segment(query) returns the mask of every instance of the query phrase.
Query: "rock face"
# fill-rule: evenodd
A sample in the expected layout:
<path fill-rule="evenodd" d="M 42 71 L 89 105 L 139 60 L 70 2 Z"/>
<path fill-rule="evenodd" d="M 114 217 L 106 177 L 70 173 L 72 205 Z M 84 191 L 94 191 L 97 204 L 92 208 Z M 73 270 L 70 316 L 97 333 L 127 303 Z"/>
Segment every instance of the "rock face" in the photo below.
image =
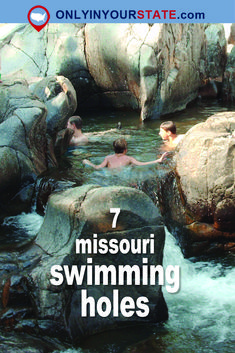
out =
<path fill-rule="evenodd" d="M 198 93 L 199 97 L 215 98 L 221 95 L 223 78 L 224 73 L 227 60 L 227 42 L 225 33 L 225 29 L 223 24 L 205 24 L 206 48 L 206 59 L 204 63 L 205 67 L 205 71 L 204 78 L 202 74 L 202 79 L 201 86 Z M 227 32 L 229 30 L 226 26 Z"/>
<path fill-rule="evenodd" d="M 41 79 L 37 82 L 31 84 L 30 88 L 35 95 L 41 100 L 45 103 L 47 110 L 47 116 L 46 120 L 47 124 L 47 133 L 52 136 L 56 135 L 58 131 L 61 131 L 66 125 L 67 119 L 72 116 L 75 111 L 77 107 L 77 102 L 76 93 L 74 88 L 71 83 L 66 77 L 60 76 L 51 76 Z"/>
<path fill-rule="evenodd" d="M 25 80 L 4 80 L 0 85 L 0 132 L 1 136 L 0 145 L 0 158 L 1 162 L 0 171 L 0 187 L 1 195 L 0 200 L 3 204 L 8 203 L 17 192 L 28 185 L 33 183 L 36 177 L 50 166 L 56 166 L 56 160 L 54 154 L 52 136 L 60 128 L 61 122 L 65 123 L 70 113 L 76 109 L 76 94 L 71 84 L 66 78 L 60 77 L 52 77 L 45 79 L 39 79 L 36 84 L 31 82 L 30 84 Z"/>
<path fill-rule="evenodd" d="M 161 115 L 179 110 L 184 109 L 187 103 L 196 98 L 198 89 L 201 83 L 201 76 L 205 75 L 206 45 L 204 28 L 203 24 L 93 24 L 50 24 L 38 34 L 30 25 L 18 26 L 2 39 L 2 64 L 4 75 L 13 74 L 27 78 L 36 76 L 63 75 L 71 81 L 77 92 L 79 107 L 111 107 L 140 109 L 142 119 L 159 117 Z"/>
<path fill-rule="evenodd" d="M 8 198 L 14 195 L 21 185 L 30 181 L 38 174 L 45 170 L 47 166 L 46 149 L 47 142 L 46 139 L 46 119 L 47 111 L 45 105 L 29 92 L 27 81 L 15 81 L 1 84 L 0 91 L 0 111 L 1 121 L 0 125 L 1 135 L 0 149 L 1 169 L 0 177 L 1 199 L 3 195 Z"/>
<path fill-rule="evenodd" d="M 180 242 L 186 256 L 199 255 L 207 253 L 213 253 L 217 251 L 235 251 L 235 221 L 234 217 L 235 205 L 234 173 L 235 139 L 233 133 L 235 129 L 235 113 L 225 112 L 227 113 L 219 113 L 209 118 L 206 122 L 198 124 L 189 130 L 178 147 L 175 156 L 176 165 L 175 170 L 167 174 L 161 183 L 159 193 L 161 208 L 167 225 Z"/>
<path fill-rule="evenodd" d="M 227 30 L 228 33 L 227 38 L 228 42 L 227 49 L 227 60 L 225 69 L 224 73 L 223 84 L 223 92 L 222 97 L 224 101 L 229 102 L 234 102 L 235 98 L 235 88 L 234 84 L 235 70 L 235 51 L 234 47 L 235 41 L 235 24 L 231 24 L 229 30 Z"/>
<path fill-rule="evenodd" d="M 207 57 L 206 64 L 207 62 L 207 76 L 213 79 L 218 78 L 222 79 L 227 59 L 227 44 L 225 36 L 224 26 L 221 24 L 209 24 L 205 31 L 207 44 L 207 49 L 206 53 Z"/>
<path fill-rule="evenodd" d="M 235 87 L 234 83 L 235 71 L 235 46 L 233 45 L 229 54 L 228 53 L 228 58 L 227 63 L 224 74 L 223 91 L 223 98 L 225 101 L 234 102 L 235 100 Z"/>
<path fill-rule="evenodd" d="M 56 321 L 60 330 L 66 332 L 74 342 L 91 334 L 123 325 L 129 325 L 139 322 L 158 322 L 166 320 L 168 315 L 160 284 L 152 285 L 111 285 L 110 281 L 106 284 L 95 285 L 90 283 L 92 276 L 84 277 L 82 283 L 67 284 L 66 280 L 58 286 L 51 283 L 51 266 L 60 265 L 76 266 L 80 269 L 81 265 L 87 265 L 92 257 L 92 266 L 97 265 L 113 266 L 117 269 L 119 265 L 143 266 L 142 258 L 148 258 L 148 265 L 162 265 L 162 260 L 165 234 L 157 208 L 143 192 L 127 187 L 101 187 L 88 185 L 71 189 L 52 195 L 49 201 L 43 225 L 36 239 L 36 243 L 44 252 L 40 264 L 28 275 L 31 291 L 31 298 L 37 310 L 39 320 L 51 320 L 51 326 Z M 119 304 L 124 296 L 132 297 L 135 302 L 140 295 L 149 298 L 149 315 L 142 318 L 135 314 L 126 317 L 120 313 L 120 307 L 115 317 L 112 311 L 110 315 L 101 317 L 95 309 L 95 317 L 81 317 L 81 296 L 84 289 L 88 291 L 87 295 L 93 297 L 97 301 L 104 296 L 113 301 L 113 290 L 119 290 Z M 93 239 L 93 234 L 97 234 L 97 239 L 108 241 L 115 238 L 119 243 L 122 239 L 149 239 L 150 234 L 154 234 L 154 252 L 143 254 L 124 254 L 120 251 L 115 254 L 108 253 L 102 254 L 93 250 L 92 254 L 76 250 L 76 239 Z M 114 207 L 122 209 L 117 220 L 116 228 L 112 228 L 113 216 L 109 210 Z M 117 301 L 115 305 L 117 311 Z"/>
<path fill-rule="evenodd" d="M 235 42 L 235 23 L 233 23 L 232 25 L 231 23 L 230 31 L 228 39 L 228 43 L 231 44 L 233 44 L 234 46 Z"/>
<path fill-rule="evenodd" d="M 196 98 L 200 89 L 199 95 L 204 96 L 215 97 L 220 93 L 227 57 L 227 42 L 233 45 L 234 31 L 234 25 L 230 26 L 230 33 L 226 36 L 223 24 L 124 24 L 49 24 L 39 34 L 29 25 L 17 25 L 1 38 L 3 77 L 12 74 L 16 77 L 24 78 L 53 76 L 63 75 L 71 81 L 77 93 L 79 108 L 124 108 L 140 110 L 142 119 L 151 118 L 156 118 L 162 115 L 184 109 L 189 102 Z M 224 89 L 224 97 L 230 100 L 226 79 Z"/>

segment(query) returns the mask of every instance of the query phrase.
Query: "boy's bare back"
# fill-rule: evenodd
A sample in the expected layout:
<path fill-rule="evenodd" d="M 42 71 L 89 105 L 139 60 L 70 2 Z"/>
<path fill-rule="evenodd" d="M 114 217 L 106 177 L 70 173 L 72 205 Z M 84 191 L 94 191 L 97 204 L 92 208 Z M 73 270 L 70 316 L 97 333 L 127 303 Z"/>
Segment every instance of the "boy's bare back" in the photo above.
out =
<path fill-rule="evenodd" d="M 133 157 L 126 155 L 127 151 L 127 143 L 125 139 L 121 138 L 116 140 L 113 143 L 115 154 L 106 156 L 103 161 L 100 165 L 96 165 L 92 163 L 88 160 L 87 159 L 83 160 L 83 163 L 91 166 L 96 169 L 105 168 L 115 169 L 130 165 L 133 165 L 140 166 L 158 163 L 161 163 L 164 159 L 168 153 L 164 153 L 160 158 L 153 161 L 145 162 L 141 162 L 137 160 Z"/>
<path fill-rule="evenodd" d="M 118 168 L 126 166 L 133 164 L 133 162 L 134 158 L 126 155 L 124 154 L 115 154 L 107 156 L 104 160 L 105 166 L 105 167 L 113 169 L 114 168 Z"/>

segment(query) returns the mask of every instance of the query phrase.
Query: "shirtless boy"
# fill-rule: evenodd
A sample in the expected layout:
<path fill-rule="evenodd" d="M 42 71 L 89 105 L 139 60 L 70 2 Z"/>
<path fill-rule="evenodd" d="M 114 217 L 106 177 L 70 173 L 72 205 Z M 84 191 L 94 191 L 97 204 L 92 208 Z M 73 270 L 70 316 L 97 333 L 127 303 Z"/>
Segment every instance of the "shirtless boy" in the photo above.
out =
<path fill-rule="evenodd" d="M 141 166 L 146 165 L 158 163 L 161 163 L 164 159 L 167 154 L 168 153 L 164 153 L 161 157 L 161 158 L 153 161 L 145 162 L 141 162 L 132 157 L 126 155 L 127 151 L 127 143 L 125 139 L 121 138 L 119 138 L 113 142 L 113 146 L 115 154 L 106 156 L 104 160 L 100 165 L 96 165 L 92 163 L 88 160 L 83 160 L 83 163 L 91 166 L 96 169 L 105 168 L 105 167 L 113 169 L 131 165 Z"/>
<path fill-rule="evenodd" d="M 70 141 L 70 145 L 74 146 L 83 145 L 88 143 L 88 138 L 82 132 L 82 121 L 81 117 L 77 116 L 73 116 L 71 117 L 70 117 L 67 123 L 67 128 L 71 129 L 75 132 L 74 133 Z"/>
<path fill-rule="evenodd" d="M 167 122 L 163 122 L 160 126 L 160 130 L 159 135 L 160 135 L 162 139 L 166 144 L 167 149 L 174 149 L 183 137 L 185 135 L 177 135 L 176 130 L 176 126 L 174 122 L 170 121 L 165 121 Z"/>

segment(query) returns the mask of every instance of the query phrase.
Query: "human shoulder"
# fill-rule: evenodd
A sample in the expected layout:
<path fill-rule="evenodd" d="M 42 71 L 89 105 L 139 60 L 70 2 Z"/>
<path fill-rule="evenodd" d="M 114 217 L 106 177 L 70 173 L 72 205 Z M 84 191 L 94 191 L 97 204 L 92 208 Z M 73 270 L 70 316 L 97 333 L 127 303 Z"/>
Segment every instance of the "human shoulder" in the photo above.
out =
<path fill-rule="evenodd" d="M 89 142 L 88 138 L 84 135 L 80 137 L 77 137 L 73 136 L 70 142 L 70 144 L 75 146 L 84 145 L 88 143 Z"/>
<path fill-rule="evenodd" d="M 129 156 L 125 156 L 129 158 L 128 159 L 129 164 L 133 164 L 134 165 L 138 164 L 138 160 L 137 162 L 136 158 Z"/>
<path fill-rule="evenodd" d="M 177 136 L 175 140 L 174 141 L 176 146 L 179 142 L 180 142 L 185 135 L 183 134 L 181 134 Z"/>
<path fill-rule="evenodd" d="M 78 139 L 78 140 L 80 144 L 87 144 L 89 141 L 87 136 L 83 135 Z"/>
<path fill-rule="evenodd" d="M 104 159 L 109 159 L 107 160 L 112 159 L 115 157 L 115 154 L 109 154 L 111 155 L 107 155 Z"/>

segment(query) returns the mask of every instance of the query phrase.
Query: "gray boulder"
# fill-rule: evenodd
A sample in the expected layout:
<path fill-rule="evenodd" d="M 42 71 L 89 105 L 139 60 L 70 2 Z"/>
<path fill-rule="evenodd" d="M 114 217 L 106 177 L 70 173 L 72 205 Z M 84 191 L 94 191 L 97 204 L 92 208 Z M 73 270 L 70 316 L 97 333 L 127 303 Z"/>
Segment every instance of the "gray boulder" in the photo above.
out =
<path fill-rule="evenodd" d="M 232 112 L 225 112 L 216 114 L 203 123 L 198 124 L 189 130 L 178 146 L 175 155 L 175 169 L 165 175 L 165 177 L 160 181 L 159 198 L 162 213 L 166 224 L 179 241 L 186 256 L 200 255 L 228 251 L 235 251 L 235 221 L 234 217 L 235 203 L 234 176 L 234 163 L 235 133 L 235 114 Z"/>
<path fill-rule="evenodd" d="M 127 187 L 102 187 L 91 185 L 86 185 L 54 194 L 50 197 L 44 221 L 36 239 L 36 243 L 44 252 L 40 264 L 28 275 L 31 291 L 31 297 L 37 310 L 39 320 L 51 320 L 52 325 L 56 320 L 62 331 L 66 332 L 73 341 L 78 341 L 85 337 L 95 333 L 125 325 L 147 322 L 158 322 L 166 320 L 168 316 L 166 304 L 162 294 L 161 285 L 119 285 L 103 284 L 97 285 L 87 283 L 92 279 L 85 276 L 84 281 L 80 284 L 75 283 L 68 285 L 66 281 L 57 286 L 51 283 L 51 269 L 53 265 L 66 266 L 78 266 L 78 270 L 83 265 L 87 265 L 87 259 L 92 257 L 93 265 L 113 265 L 118 272 L 118 265 L 137 265 L 141 268 L 143 266 L 142 257 L 148 258 L 148 265 L 162 265 L 162 259 L 165 235 L 163 225 L 157 208 L 143 192 Z M 93 234 L 97 234 L 97 238 L 107 242 L 111 239 L 115 239 L 119 242 L 123 239 L 148 239 L 153 232 L 155 253 L 137 254 L 117 252 L 115 255 L 110 253 L 102 254 L 94 251 L 90 254 L 83 252 L 76 253 L 76 239 L 93 240 Z M 113 290 L 119 290 L 119 299 L 115 306 L 118 313 L 116 317 L 112 313 L 106 317 L 102 317 L 96 310 L 95 317 L 81 316 L 82 305 L 81 300 L 82 291 L 86 289 L 89 295 L 97 301 L 104 296 L 112 302 L 113 298 Z M 141 295 L 149 298 L 149 314 L 145 317 L 140 317 L 135 314 L 129 318 L 121 314 L 118 305 L 124 296 L 132 297 L 135 302 Z M 112 228 L 113 216 L 109 210 L 114 207 L 122 209 L 117 221 L 116 228 Z"/>
<path fill-rule="evenodd" d="M 204 28 L 204 24 L 124 24 L 50 24 L 38 34 L 30 25 L 16 27 L 2 38 L 1 48 L 5 75 L 13 74 L 25 78 L 63 75 L 71 81 L 77 93 L 78 99 L 79 108 L 106 107 L 139 109 L 143 120 L 147 118 L 156 118 L 164 114 L 184 109 L 188 103 L 197 97 L 197 91 L 201 84 L 201 76 L 205 76 L 206 44 Z"/>
<path fill-rule="evenodd" d="M 45 171 L 51 166 L 55 166 L 57 163 L 54 153 L 54 141 L 52 135 L 65 124 L 70 113 L 74 112 L 76 108 L 76 94 L 71 84 L 66 78 L 60 77 L 52 77 L 54 78 L 41 79 L 33 84 L 21 79 L 12 79 L 4 80 L 0 85 L 0 133 L 1 137 L 0 144 L 0 189 L 1 193 L 0 202 L 4 204 L 9 202 L 19 191 L 28 185 L 32 185 L 39 174 Z M 30 196 L 30 191 L 27 197 L 32 197 L 32 187 Z M 23 197 L 25 202 L 26 193 Z"/>
<path fill-rule="evenodd" d="M 47 133 L 53 136 L 66 127 L 67 119 L 72 116 L 75 111 L 77 107 L 77 102 L 76 93 L 74 88 L 71 83 L 66 77 L 60 76 L 48 76 L 48 77 L 41 79 L 35 83 L 30 84 L 30 89 L 39 99 L 45 103 L 47 110 L 47 116 L 46 120 L 47 124 Z"/>
<path fill-rule="evenodd" d="M 46 148 L 47 144 L 46 135 L 46 120 L 47 110 L 44 104 L 40 101 L 29 91 L 27 81 L 16 80 L 15 81 L 5 82 L 0 86 L 0 129 L 1 139 L 0 143 L 1 175 L 0 180 L 1 200 L 5 198 L 10 199 L 23 184 L 33 180 L 38 174 L 46 170 L 47 166 Z"/>

